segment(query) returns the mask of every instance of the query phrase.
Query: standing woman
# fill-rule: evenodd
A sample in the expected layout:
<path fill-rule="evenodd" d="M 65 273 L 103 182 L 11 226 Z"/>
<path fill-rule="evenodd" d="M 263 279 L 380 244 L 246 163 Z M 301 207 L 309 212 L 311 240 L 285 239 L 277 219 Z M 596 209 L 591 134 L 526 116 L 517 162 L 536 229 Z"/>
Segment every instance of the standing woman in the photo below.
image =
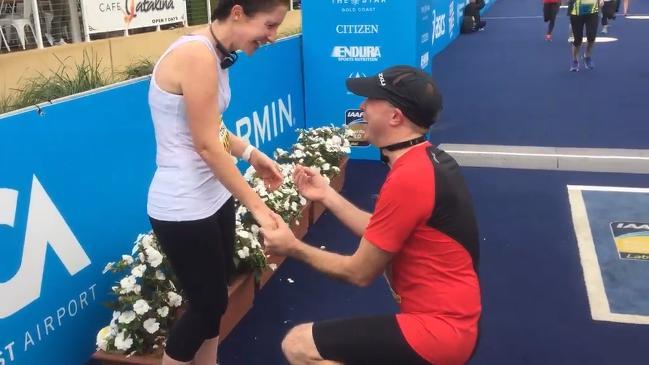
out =
<path fill-rule="evenodd" d="M 249 162 L 273 189 L 281 184 L 282 176 L 276 164 L 267 156 L 240 138 L 229 133 L 220 119 L 230 100 L 228 68 L 236 59 L 235 49 L 251 55 L 262 45 L 275 40 L 278 27 L 288 12 L 283 0 L 220 0 L 212 15 L 212 23 L 203 29 L 182 37 L 172 44 L 157 62 L 152 75 L 149 93 L 149 104 L 154 125 L 157 149 L 157 169 L 149 190 L 147 210 L 152 227 L 189 301 L 188 309 L 172 328 L 166 343 L 162 365 L 183 364 L 216 364 L 220 319 L 227 306 L 227 282 L 234 269 L 233 256 L 235 222 L 234 197 L 250 210 L 261 227 L 274 227 L 271 211 L 245 181 L 233 161 L 232 154 Z"/>
<path fill-rule="evenodd" d="M 571 28 L 573 33 L 572 58 L 570 69 L 571 73 L 579 71 L 579 57 L 585 26 L 587 41 L 587 45 L 583 60 L 586 69 L 593 69 L 594 65 L 592 58 L 592 52 L 596 39 L 597 31 L 599 24 L 599 10 L 603 0 L 570 0 L 568 10 L 570 17 Z"/>

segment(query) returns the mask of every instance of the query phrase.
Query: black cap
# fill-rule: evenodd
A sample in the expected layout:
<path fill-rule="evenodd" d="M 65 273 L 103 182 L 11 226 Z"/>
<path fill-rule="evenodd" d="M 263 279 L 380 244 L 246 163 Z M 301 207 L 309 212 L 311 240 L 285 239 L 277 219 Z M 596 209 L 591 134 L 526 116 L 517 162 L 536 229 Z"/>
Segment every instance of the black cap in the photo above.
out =
<path fill-rule="evenodd" d="M 442 108 L 442 97 L 432 77 L 426 73 L 414 67 L 405 65 L 400 65 L 387 68 L 373 77 L 351 78 L 346 80 L 347 88 L 355 94 L 369 98 L 386 100 L 402 111 L 416 125 L 427 128 L 433 124 Z"/>

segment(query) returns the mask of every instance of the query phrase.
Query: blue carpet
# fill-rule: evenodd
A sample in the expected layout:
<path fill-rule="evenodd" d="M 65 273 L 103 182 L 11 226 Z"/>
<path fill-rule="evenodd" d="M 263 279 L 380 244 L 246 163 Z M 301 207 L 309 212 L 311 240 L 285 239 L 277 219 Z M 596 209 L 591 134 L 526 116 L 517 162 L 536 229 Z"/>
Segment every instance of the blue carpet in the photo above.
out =
<path fill-rule="evenodd" d="M 493 17 L 542 16 L 541 0 L 498 0 L 487 14 L 487 27 L 485 31 L 462 36 L 434 60 L 433 73 L 443 93 L 445 107 L 439 125 L 432 131 L 436 142 L 572 147 L 649 148 L 649 104 L 647 100 L 649 80 L 649 20 L 632 20 L 619 16 L 613 23 L 607 36 L 620 38 L 617 43 L 596 43 L 593 56 L 596 66 L 595 71 L 583 70 L 578 73 L 569 73 L 570 47 L 568 43 L 568 19 L 565 8 L 558 14 L 553 43 L 543 41 L 546 25 L 541 18 L 525 19 L 489 19 Z M 632 1 L 632 12 L 649 14 L 649 1 Z"/>

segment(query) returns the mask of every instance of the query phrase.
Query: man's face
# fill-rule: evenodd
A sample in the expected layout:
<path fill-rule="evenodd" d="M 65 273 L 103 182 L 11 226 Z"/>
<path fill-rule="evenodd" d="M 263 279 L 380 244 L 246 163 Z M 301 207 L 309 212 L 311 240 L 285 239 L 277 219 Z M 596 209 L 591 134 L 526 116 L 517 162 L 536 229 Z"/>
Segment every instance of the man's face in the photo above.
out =
<path fill-rule="evenodd" d="M 384 140 L 390 131 L 389 123 L 395 116 L 395 107 L 387 101 L 378 99 L 367 98 L 360 106 L 364 113 L 364 120 L 367 122 L 366 135 L 368 142 L 376 146 L 381 146 Z"/>

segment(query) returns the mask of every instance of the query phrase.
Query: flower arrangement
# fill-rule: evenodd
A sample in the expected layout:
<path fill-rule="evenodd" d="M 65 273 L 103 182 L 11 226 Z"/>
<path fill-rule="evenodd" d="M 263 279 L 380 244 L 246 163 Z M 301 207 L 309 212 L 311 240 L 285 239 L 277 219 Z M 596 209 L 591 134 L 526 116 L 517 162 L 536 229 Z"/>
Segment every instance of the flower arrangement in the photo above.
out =
<path fill-rule="evenodd" d="M 135 242 L 131 255 L 123 255 L 120 261 L 108 263 L 103 272 L 123 273 L 124 277 L 119 281 L 118 285 L 112 287 L 112 292 L 118 299 L 109 305 L 113 310 L 113 316 L 109 325 L 101 329 L 97 336 L 97 348 L 109 352 L 116 352 L 129 355 L 147 353 L 154 353 L 161 350 L 170 325 L 175 316 L 175 309 L 183 303 L 183 298 L 167 260 L 159 247 L 155 235 L 151 232 L 143 235 L 139 235 Z"/>
<path fill-rule="evenodd" d="M 306 129 L 298 129 L 298 138 L 291 151 L 285 151 L 281 149 L 277 149 L 275 153 L 276 160 L 280 163 L 289 163 L 318 168 L 322 175 L 330 179 L 340 173 L 338 166 L 341 160 L 349 154 L 351 149 L 349 139 L 354 135 L 352 131 L 344 127 L 338 127 L 331 126 Z"/>
<path fill-rule="evenodd" d="M 136 238 L 131 255 L 123 255 L 120 261 L 109 263 L 103 271 L 125 275 L 111 291 L 118 299 L 110 305 L 114 312 L 109 325 L 101 329 L 97 335 L 97 348 L 104 351 L 120 353 L 129 356 L 161 352 L 170 326 L 176 315 L 176 310 L 183 302 L 182 292 L 152 231 Z M 326 178 L 331 178 L 341 172 L 337 165 L 351 151 L 348 139 L 351 135 L 346 128 L 332 127 L 298 130 L 299 138 L 289 152 L 279 149 L 274 153 L 284 179 L 282 185 L 274 191 L 268 191 L 263 180 L 256 175 L 254 168 L 250 167 L 243 176 L 267 205 L 287 222 L 298 224 L 303 210 L 307 204 L 306 199 L 299 194 L 292 178 L 296 164 L 317 167 Z M 236 210 L 236 235 L 234 261 L 240 271 L 254 272 L 257 279 L 268 269 L 275 270 L 277 265 L 269 264 L 261 243 L 260 229 L 251 212 L 240 204 Z"/>

